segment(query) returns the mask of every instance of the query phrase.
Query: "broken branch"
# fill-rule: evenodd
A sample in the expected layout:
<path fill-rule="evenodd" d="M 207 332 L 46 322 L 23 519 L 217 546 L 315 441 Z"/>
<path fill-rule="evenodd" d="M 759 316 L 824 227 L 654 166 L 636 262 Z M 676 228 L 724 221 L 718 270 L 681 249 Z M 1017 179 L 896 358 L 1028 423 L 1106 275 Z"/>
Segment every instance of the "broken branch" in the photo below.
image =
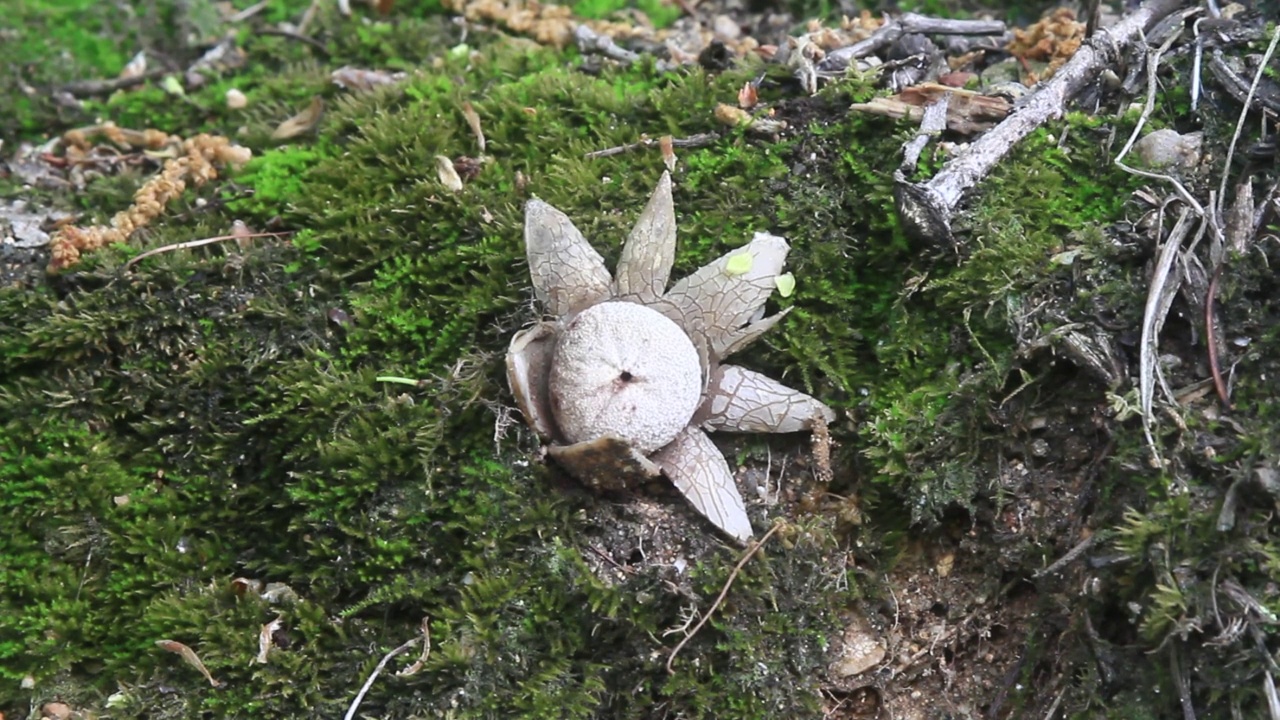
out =
<path fill-rule="evenodd" d="M 1180 7 L 1183 0 L 1150 0 L 1111 29 L 1101 29 L 1042 87 L 1028 97 L 1025 105 L 946 164 L 940 172 L 924 184 L 897 181 L 895 192 L 898 211 L 905 230 L 915 237 L 935 240 L 951 238 L 952 216 L 962 197 L 986 176 L 991 170 L 1018 142 L 1047 121 L 1063 116 L 1067 101 L 1096 79 L 1103 69 L 1117 60 L 1125 48 L 1142 39 L 1144 30 Z"/>

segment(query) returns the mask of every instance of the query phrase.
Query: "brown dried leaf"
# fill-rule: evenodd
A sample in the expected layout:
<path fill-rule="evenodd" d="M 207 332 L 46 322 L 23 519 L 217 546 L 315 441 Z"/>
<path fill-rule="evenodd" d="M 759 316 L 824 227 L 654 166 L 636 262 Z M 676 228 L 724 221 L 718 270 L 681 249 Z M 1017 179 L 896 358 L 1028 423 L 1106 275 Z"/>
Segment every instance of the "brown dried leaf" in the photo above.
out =
<path fill-rule="evenodd" d="M 140 77 L 146 73 L 147 69 L 147 59 L 145 51 L 139 51 L 125 66 L 118 76 L 121 79 L 130 79 Z"/>
<path fill-rule="evenodd" d="M 669 172 L 674 172 L 676 163 L 676 158 L 673 147 L 673 139 L 671 135 L 666 135 L 659 139 L 659 147 L 664 164 Z"/>
<path fill-rule="evenodd" d="M 482 154 L 486 151 L 486 140 L 481 125 L 481 121 L 479 116 L 474 109 L 470 102 L 463 102 L 462 111 L 467 122 L 471 130 L 476 137 L 479 149 Z"/>
<path fill-rule="evenodd" d="M 281 123 L 272 134 L 272 140 L 287 140 L 301 135 L 311 131 L 318 125 L 323 115 L 325 105 L 323 99 L 318 95 L 313 97 L 310 104 L 306 109 Z"/>
<path fill-rule="evenodd" d="M 199 671 L 212 686 L 216 688 L 221 687 L 222 683 L 214 679 L 208 670 L 193 649 L 182 643 L 168 639 L 156 641 L 156 645 L 165 650 L 179 655 L 187 663 Z"/>

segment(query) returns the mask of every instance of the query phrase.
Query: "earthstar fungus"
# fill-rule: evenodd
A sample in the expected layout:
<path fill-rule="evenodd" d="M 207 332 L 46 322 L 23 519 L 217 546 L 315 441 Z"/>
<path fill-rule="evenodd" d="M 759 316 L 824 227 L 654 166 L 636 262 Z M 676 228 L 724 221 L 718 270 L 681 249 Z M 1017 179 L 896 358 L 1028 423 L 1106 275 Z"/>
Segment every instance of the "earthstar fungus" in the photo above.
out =
<path fill-rule="evenodd" d="M 611 276 L 602 258 L 563 212 L 536 198 L 526 204 L 524 235 L 534 294 L 550 319 L 516 333 L 507 353 L 508 381 L 528 424 L 548 443 L 547 453 L 573 476 L 594 484 L 628 484 L 665 474 L 695 508 L 733 539 L 743 543 L 752 537 L 751 523 L 727 462 L 707 435 L 707 431 L 790 432 L 808 429 L 818 415 L 831 422 L 835 412 L 816 399 L 778 383 L 764 375 L 723 361 L 773 327 L 788 311 L 764 318 L 764 304 L 777 286 L 789 246 L 783 238 L 758 232 L 748 244 L 727 253 L 666 289 L 674 259 L 676 231 L 670 175 L 665 172 L 624 244 L 615 277 Z"/>

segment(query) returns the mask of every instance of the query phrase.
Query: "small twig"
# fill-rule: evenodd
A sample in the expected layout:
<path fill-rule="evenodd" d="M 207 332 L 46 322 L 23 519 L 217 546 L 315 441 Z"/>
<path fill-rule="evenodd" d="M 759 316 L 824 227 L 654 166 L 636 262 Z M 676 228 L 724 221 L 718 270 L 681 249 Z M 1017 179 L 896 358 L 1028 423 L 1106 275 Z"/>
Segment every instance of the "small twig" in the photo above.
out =
<path fill-rule="evenodd" d="M 625 574 L 634 574 L 634 570 L 618 563 L 618 562 L 603 551 L 593 546 L 588 546 L 588 549 L 619 571 Z"/>
<path fill-rule="evenodd" d="M 231 24 L 242 22 L 252 17 L 260 12 L 268 6 L 270 0 L 260 0 L 260 1 L 234 14 L 227 18 L 227 22 Z"/>
<path fill-rule="evenodd" d="M 674 675 L 673 662 L 683 648 L 700 630 L 723 602 L 731 586 L 743 567 L 783 525 L 783 522 L 779 521 L 758 541 L 754 543 L 744 554 L 730 574 L 718 596 L 711 606 L 695 626 L 677 645 L 669 655 L 666 665 L 667 672 Z"/>
<path fill-rule="evenodd" d="M 916 136 L 904 145 L 903 161 L 898 169 L 904 181 L 907 174 L 916 170 L 920 156 L 931 138 L 940 136 L 947 128 L 948 108 L 952 94 L 947 93 L 925 106 L 922 119 Z"/>
<path fill-rule="evenodd" d="M 324 44 L 314 38 L 290 31 L 273 28 L 264 28 L 257 30 L 258 35 L 277 36 L 282 37 L 304 43 L 310 46 L 325 59 L 329 58 L 330 54 Z"/>
<path fill-rule="evenodd" d="M 1175 644 L 1170 644 L 1170 669 L 1179 698 L 1179 702 L 1184 720 L 1196 720 L 1196 715 L 1190 692 L 1188 674 L 1183 671 L 1182 664 L 1179 659 L 1179 647 Z"/>
<path fill-rule="evenodd" d="M 1273 30 L 1273 35 L 1255 74 L 1244 102 L 1233 134 L 1223 166 L 1223 173 L 1220 183 L 1218 197 L 1219 201 L 1215 209 L 1215 218 L 1222 218 L 1222 204 L 1225 200 L 1227 183 L 1235 150 L 1260 81 L 1280 41 L 1280 25 Z"/>
<path fill-rule="evenodd" d="M 886 22 L 869 37 L 857 43 L 828 52 L 818 66 L 821 71 L 842 71 L 854 60 L 868 56 L 895 42 L 903 36 L 909 34 L 942 35 L 1003 35 L 1007 29 L 1004 22 L 995 20 L 962 20 L 935 18 L 908 12 Z"/>
<path fill-rule="evenodd" d="M 1110 536 L 1106 532 L 1096 532 L 1080 542 L 1059 559 L 1047 567 L 1034 573 L 1032 577 L 1036 579 L 1058 572 L 1073 561 L 1081 556 L 1100 541 Z"/>
<path fill-rule="evenodd" d="M 1274 678 L 1270 672 L 1264 674 L 1264 694 L 1266 698 L 1271 720 L 1280 720 L 1280 693 L 1278 693 Z"/>
<path fill-rule="evenodd" d="M 411 648 L 422 640 L 419 638 L 413 638 L 384 655 L 364 684 L 353 701 L 344 717 L 344 720 L 352 720 L 360 704 L 376 679 L 391 659 Z"/>
<path fill-rule="evenodd" d="M 162 77 L 171 73 L 171 70 L 161 69 L 153 69 L 135 76 L 116 78 L 108 80 L 94 80 L 76 81 L 63 85 L 59 89 L 74 96 L 80 97 L 107 94 L 123 89 L 142 84 L 148 81 Z"/>
<path fill-rule="evenodd" d="M 585 24 L 579 24 L 574 31 L 574 38 L 580 51 L 584 53 L 597 53 L 626 64 L 634 63 L 642 57 L 637 53 L 625 49 L 617 45 L 611 36 L 597 32 Z"/>
<path fill-rule="evenodd" d="M 396 677 L 407 677 L 415 674 L 423 668 L 430 657 L 431 651 L 430 622 L 430 616 L 424 616 L 421 624 L 421 628 L 423 635 L 423 650 L 418 660 L 408 667 L 396 673 Z"/>
<path fill-rule="evenodd" d="M 660 139 L 644 137 L 639 141 L 632 143 L 584 153 L 584 159 L 591 159 L 609 157 L 638 149 L 654 147 L 659 145 Z M 714 132 L 697 134 L 686 138 L 676 138 L 671 140 L 672 148 L 697 148 L 709 146 L 720 139 L 720 135 Z"/>
<path fill-rule="evenodd" d="M 291 235 L 292 231 L 287 232 L 271 232 L 244 234 L 233 234 L 183 242 L 151 249 L 136 256 L 127 261 L 121 269 L 126 271 L 145 258 L 167 252 L 198 247 L 205 245 L 232 240 L 240 240 L 261 237 L 279 237 Z"/>

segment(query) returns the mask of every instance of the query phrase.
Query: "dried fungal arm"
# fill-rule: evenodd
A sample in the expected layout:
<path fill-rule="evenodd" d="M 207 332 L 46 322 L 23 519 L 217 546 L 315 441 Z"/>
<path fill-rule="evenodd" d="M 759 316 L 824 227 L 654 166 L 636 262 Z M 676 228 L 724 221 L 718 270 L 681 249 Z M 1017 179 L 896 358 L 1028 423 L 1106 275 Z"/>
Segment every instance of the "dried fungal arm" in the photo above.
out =
<path fill-rule="evenodd" d="M 614 288 L 616 296 L 622 299 L 633 299 L 642 303 L 650 303 L 663 295 L 674 261 L 676 240 L 676 221 L 674 213 L 671 178 L 669 172 L 664 172 L 642 213 L 631 230 L 619 260 Z"/>
<path fill-rule="evenodd" d="M 822 417 L 827 423 L 835 420 L 835 413 L 823 403 L 806 394 L 788 387 L 760 373 L 737 366 L 723 365 L 714 372 L 704 402 L 695 419 L 704 429 L 715 431 L 766 433 L 795 432 L 810 429 L 816 417 Z"/>
<path fill-rule="evenodd" d="M 548 314 L 559 317 L 575 313 L 612 295 L 612 279 L 603 259 L 565 214 L 543 201 L 535 198 L 527 202 L 524 234 L 530 273 L 536 296 Z"/>
<path fill-rule="evenodd" d="M 776 287 L 775 282 L 783 267 L 789 247 L 783 238 L 765 233 L 756 233 L 752 241 L 744 247 L 733 250 L 676 283 L 654 307 L 682 326 L 690 334 L 702 331 L 708 339 L 713 358 L 719 360 L 746 345 L 743 336 L 749 341 L 768 329 L 777 318 L 756 322 L 759 327 L 743 328 L 761 309 Z"/>
<path fill-rule="evenodd" d="M 737 488 L 725 458 L 706 434 L 696 427 L 687 427 L 669 444 L 651 458 L 667 475 L 676 487 L 697 510 L 728 535 L 741 543 L 746 543 L 753 535 L 742 497 Z"/>

